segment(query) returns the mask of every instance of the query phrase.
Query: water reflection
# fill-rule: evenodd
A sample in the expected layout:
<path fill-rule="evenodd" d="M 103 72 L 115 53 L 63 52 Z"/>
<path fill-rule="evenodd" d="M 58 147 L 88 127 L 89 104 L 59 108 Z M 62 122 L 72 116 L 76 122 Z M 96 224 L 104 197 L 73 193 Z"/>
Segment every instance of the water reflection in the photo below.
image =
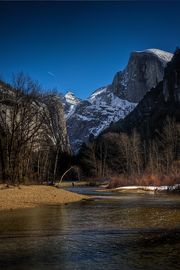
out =
<path fill-rule="evenodd" d="M 132 269 L 178 269 L 180 265 L 179 261 L 180 239 L 180 203 L 179 199 L 167 197 L 160 197 L 136 195 L 123 195 L 117 199 L 107 198 L 59 206 L 46 206 L 33 209 L 12 211 L 1 213 L 0 218 L 0 269 L 70 269 L 123 269 L 127 270 Z"/>

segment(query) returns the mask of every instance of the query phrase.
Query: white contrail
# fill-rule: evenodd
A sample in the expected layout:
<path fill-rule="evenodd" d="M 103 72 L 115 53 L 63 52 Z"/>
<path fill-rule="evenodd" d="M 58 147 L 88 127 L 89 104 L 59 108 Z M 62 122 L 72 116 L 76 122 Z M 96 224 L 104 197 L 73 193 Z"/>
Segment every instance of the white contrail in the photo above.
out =
<path fill-rule="evenodd" d="M 55 74 L 51 73 L 53 72 L 48 71 L 48 74 L 53 77 L 56 77 Z"/>

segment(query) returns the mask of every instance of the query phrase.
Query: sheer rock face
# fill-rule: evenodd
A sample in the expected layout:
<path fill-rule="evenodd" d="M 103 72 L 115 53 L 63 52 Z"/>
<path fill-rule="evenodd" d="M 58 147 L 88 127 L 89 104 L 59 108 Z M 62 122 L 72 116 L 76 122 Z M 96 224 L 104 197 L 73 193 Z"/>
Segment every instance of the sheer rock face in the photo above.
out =
<path fill-rule="evenodd" d="M 156 86 L 158 82 L 162 81 L 164 73 L 164 69 L 169 61 L 170 61 L 173 55 L 170 53 L 166 52 L 156 49 L 151 49 L 140 52 L 133 52 L 130 57 L 127 67 L 121 72 L 116 73 L 112 83 L 109 88 L 113 92 L 120 97 L 128 100 L 132 102 L 139 102 L 143 97 L 151 88 Z"/>
<path fill-rule="evenodd" d="M 169 101 L 175 102 L 179 104 L 180 104 L 180 49 L 177 49 L 170 63 L 168 63 L 167 67 L 165 70 L 165 74 L 163 82 L 163 94 L 166 102 Z"/>

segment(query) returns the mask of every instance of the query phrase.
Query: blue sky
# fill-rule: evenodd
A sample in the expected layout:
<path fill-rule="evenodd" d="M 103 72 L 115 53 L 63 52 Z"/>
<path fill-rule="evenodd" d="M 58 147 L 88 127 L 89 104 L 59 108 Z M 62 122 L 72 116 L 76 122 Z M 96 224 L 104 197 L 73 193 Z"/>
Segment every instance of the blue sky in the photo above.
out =
<path fill-rule="evenodd" d="M 48 89 L 56 88 L 61 92 L 72 91 L 81 98 L 85 98 L 94 90 L 111 82 L 115 73 L 126 66 L 131 51 L 142 50 L 149 48 L 158 48 L 172 52 L 180 45 L 180 18 L 179 14 L 180 6 L 180 2 L 155 1 L 149 2 L 101 2 L 74 2 L 0 2 L 0 8 L 1 12 L 0 21 L 0 31 L 1 35 L 0 46 L 0 74 L 3 79 L 9 81 L 13 73 L 23 72 L 30 75 L 34 79 L 39 81 L 43 88 Z"/>

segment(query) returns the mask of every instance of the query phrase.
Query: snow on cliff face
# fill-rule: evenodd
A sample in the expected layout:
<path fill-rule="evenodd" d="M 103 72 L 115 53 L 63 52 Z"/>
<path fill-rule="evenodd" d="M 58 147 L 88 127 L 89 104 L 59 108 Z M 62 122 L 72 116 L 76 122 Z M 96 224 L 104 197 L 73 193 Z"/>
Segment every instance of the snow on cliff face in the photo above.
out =
<path fill-rule="evenodd" d="M 93 134 L 95 137 L 99 135 L 99 133 L 109 126 L 110 124 L 115 122 L 123 118 L 130 112 L 135 108 L 136 104 L 123 100 L 118 97 L 113 93 L 108 91 L 107 87 L 102 87 L 94 92 L 89 98 L 77 104 L 74 108 L 73 113 L 67 115 L 67 127 L 70 141 L 72 149 L 75 153 L 78 151 L 83 142 L 87 142 L 90 134 Z"/>

